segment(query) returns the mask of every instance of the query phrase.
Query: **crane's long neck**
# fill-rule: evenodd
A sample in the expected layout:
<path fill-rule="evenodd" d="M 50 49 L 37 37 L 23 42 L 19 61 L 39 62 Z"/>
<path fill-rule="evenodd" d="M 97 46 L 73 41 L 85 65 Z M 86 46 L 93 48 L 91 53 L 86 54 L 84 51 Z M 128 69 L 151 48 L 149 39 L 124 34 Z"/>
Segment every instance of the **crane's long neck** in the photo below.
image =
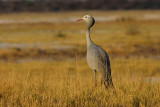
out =
<path fill-rule="evenodd" d="M 90 36 L 90 28 L 87 28 L 86 35 L 87 44 L 87 48 L 91 45 L 93 45 L 94 44 L 91 39 Z"/>

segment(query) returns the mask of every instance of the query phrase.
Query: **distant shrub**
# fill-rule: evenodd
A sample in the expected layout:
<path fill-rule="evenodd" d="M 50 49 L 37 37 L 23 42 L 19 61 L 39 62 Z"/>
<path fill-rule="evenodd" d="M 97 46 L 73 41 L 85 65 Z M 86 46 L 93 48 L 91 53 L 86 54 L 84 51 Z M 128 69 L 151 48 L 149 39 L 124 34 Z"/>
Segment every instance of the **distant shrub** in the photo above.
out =
<path fill-rule="evenodd" d="M 66 37 L 66 35 L 60 31 L 55 35 L 58 37 L 62 38 Z"/>

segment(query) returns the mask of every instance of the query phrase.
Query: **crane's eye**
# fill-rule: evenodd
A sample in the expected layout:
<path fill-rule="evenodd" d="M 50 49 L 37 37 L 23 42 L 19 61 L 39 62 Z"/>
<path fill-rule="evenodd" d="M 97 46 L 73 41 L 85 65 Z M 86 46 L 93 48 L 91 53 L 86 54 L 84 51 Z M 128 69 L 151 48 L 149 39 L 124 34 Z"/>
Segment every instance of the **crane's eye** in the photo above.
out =
<path fill-rule="evenodd" d="M 84 17 L 87 18 L 87 17 L 88 16 Z"/>

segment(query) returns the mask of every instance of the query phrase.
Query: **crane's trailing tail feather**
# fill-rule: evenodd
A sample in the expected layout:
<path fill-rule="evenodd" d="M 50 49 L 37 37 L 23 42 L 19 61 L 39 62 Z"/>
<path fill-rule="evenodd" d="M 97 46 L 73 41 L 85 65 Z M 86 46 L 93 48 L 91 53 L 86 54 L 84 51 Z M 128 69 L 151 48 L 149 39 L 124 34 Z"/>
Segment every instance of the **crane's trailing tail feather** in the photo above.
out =
<path fill-rule="evenodd" d="M 112 82 L 111 69 L 109 65 L 107 68 L 107 70 L 106 75 L 104 79 L 104 84 L 106 89 L 110 88 L 114 88 L 113 82 Z"/>
<path fill-rule="evenodd" d="M 113 81 L 112 83 L 112 78 L 111 77 L 107 77 L 105 81 L 104 82 L 105 87 L 106 89 L 110 88 L 114 88 Z"/>

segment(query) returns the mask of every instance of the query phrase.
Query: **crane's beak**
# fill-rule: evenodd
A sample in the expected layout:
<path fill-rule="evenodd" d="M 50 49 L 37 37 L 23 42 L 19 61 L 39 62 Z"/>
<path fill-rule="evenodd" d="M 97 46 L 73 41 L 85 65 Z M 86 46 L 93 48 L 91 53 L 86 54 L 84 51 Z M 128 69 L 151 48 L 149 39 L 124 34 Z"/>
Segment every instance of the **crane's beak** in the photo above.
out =
<path fill-rule="evenodd" d="M 82 21 L 84 19 L 80 18 L 82 19 L 78 19 L 77 21 Z"/>

